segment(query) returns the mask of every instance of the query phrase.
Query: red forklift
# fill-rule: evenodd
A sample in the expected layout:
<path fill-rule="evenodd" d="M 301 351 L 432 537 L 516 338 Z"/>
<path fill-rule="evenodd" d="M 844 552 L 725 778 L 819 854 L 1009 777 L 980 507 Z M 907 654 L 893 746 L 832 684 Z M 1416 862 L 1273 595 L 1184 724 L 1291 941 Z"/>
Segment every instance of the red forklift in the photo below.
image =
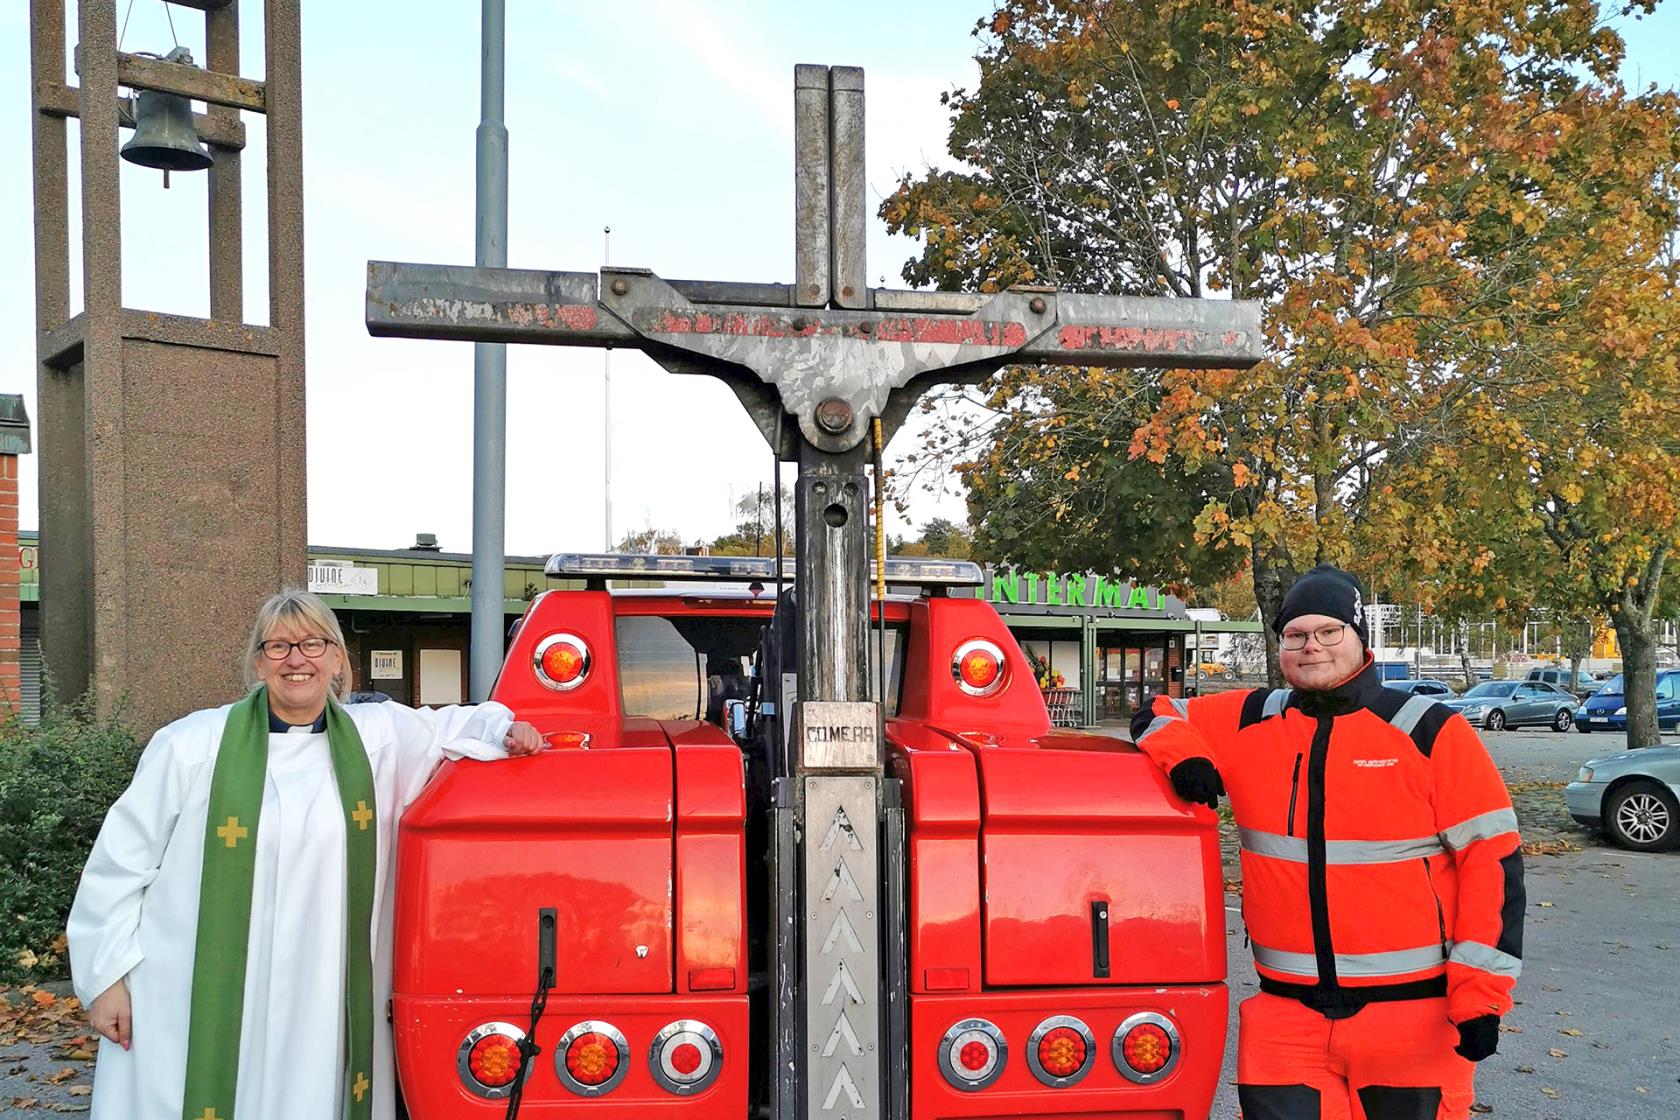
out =
<path fill-rule="evenodd" d="M 585 582 L 533 600 L 512 642 L 494 695 L 545 732 L 550 751 L 500 764 L 447 763 L 400 821 L 393 1018 L 399 1079 L 414 1120 L 502 1116 L 770 1120 L 927 1120 L 987 1117 L 1201 1119 L 1212 1103 L 1227 1030 L 1223 914 L 1215 816 L 1177 801 L 1158 770 L 1124 740 L 1053 727 L 1023 653 L 991 606 L 965 592 L 980 579 L 972 564 L 883 559 L 881 450 L 926 389 L 1025 362 L 1089 366 L 1249 366 L 1263 353 L 1257 304 L 1084 295 L 1039 287 L 980 294 L 870 289 L 864 264 L 863 71 L 851 67 L 798 66 L 795 76 L 795 280 L 790 284 L 666 280 L 645 269 L 563 272 L 370 262 L 366 318 L 374 335 L 639 349 L 670 371 L 722 378 L 743 402 L 780 463 L 797 463 L 793 574 L 769 558 L 557 555 L 548 571 Z"/>

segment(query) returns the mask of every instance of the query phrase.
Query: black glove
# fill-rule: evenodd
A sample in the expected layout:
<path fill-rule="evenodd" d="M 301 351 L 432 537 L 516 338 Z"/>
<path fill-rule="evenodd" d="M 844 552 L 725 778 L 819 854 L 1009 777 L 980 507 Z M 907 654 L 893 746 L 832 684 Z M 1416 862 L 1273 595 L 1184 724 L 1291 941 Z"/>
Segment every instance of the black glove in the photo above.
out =
<path fill-rule="evenodd" d="M 1211 760 L 1204 757 L 1191 757 L 1174 766 L 1169 775 L 1171 785 L 1180 798 L 1188 802 L 1205 804 L 1211 809 L 1217 809 L 1218 797 L 1225 792 L 1222 781 Z"/>
<path fill-rule="evenodd" d="M 1497 1053 L 1500 1017 L 1492 1015 L 1484 1015 L 1457 1025 L 1460 1041 L 1454 1050 L 1461 1056 L 1473 1062 L 1479 1062 Z"/>

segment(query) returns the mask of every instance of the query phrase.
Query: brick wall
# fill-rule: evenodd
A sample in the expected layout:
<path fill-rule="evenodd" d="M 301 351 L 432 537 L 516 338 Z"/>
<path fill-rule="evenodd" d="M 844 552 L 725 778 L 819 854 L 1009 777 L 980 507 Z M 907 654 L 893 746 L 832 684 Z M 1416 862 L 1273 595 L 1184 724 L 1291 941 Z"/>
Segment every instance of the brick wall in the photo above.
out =
<path fill-rule="evenodd" d="M 18 455 L 0 453 L 0 711 L 16 709 L 20 702 L 20 632 L 18 510 Z"/>

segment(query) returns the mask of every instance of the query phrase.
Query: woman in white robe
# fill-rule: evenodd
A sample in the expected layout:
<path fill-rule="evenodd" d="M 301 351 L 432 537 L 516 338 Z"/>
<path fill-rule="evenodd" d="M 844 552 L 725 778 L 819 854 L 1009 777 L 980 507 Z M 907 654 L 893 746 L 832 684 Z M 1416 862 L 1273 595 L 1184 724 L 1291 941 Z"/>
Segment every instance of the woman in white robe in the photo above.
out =
<path fill-rule="evenodd" d="M 324 729 L 327 691 L 347 692 L 342 633 L 329 608 L 307 592 L 282 592 L 263 606 L 248 647 L 247 676 L 269 689 L 270 731 L 256 847 L 238 1062 L 237 1120 L 332 1120 L 345 1114 L 346 826 Z M 191 714 L 157 731 L 143 753 L 131 784 L 110 810 L 83 873 L 67 930 L 75 989 L 101 1035 L 92 1104 L 92 1120 L 181 1120 L 205 837 L 212 774 L 231 705 Z M 392 853 L 398 818 L 444 757 L 495 759 L 542 749 L 539 734 L 494 702 L 471 707 L 414 710 L 393 702 L 346 706 L 367 753 L 376 792 L 377 854 L 373 884 L 373 1117 L 394 1117 L 394 1067 L 387 1014 L 391 983 Z M 275 642 L 290 647 L 278 661 L 259 651 Z M 319 657 L 304 655 L 299 643 L 319 644 L 327 643 Z"/>

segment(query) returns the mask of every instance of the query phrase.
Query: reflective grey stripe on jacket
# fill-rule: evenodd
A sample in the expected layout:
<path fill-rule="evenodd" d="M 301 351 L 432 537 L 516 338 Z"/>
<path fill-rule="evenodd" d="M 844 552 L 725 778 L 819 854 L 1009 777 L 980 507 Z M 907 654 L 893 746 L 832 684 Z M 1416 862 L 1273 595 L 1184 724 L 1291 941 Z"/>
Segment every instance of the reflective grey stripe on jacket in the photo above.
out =
<path fill-rule="evenodd" d="M 1452 962 L 1497 975 L 1515 978 L 1520 976 L 1522 969 L 1522 960 L 1479 942 L 1466 941 L 1453 944 L 1450 958 Z"/>
<path fill-rule="evenodd" d="M 1389 722 L 1403 734 L 1410 735 L 1423 715 L 1438 702 L 1434 698 L 1426 695 L 1413 694 L 1402 706 Z"/>
<path fill-rule="evenodd" d="M 1281 714 L 1286 706 L 1292 694 L 1292 690 L 1286 688 L 1271 691 L 1267 697 L 1262 710 L 1262 718 L 1270 718 Z"/>
<path fill-rule="evenodd" d="M 1377 978 L 1399 976 L 1434 968 L 1446 964 L 1446 959 L 1438 942 L 1426 946 L 1385 952 L 1361 954 L 1335 953 L 1334 958 L 1338 978 Z M 1254 962 L 1275 971 L 1310 980 L 1319 979 L 1315 954 L 1283 951 L 1252 943 Z"/>
<path fill-rule="evenodd" d="M 1458 851 L 1479 840 L 1492 838 L 1503 834 L 1517 832 L 1518 820 L 1513 810 L 1506 808 L 1484 813 L 1443 830 L 1440 834 L 1441 841 L 1449 850 Z"/>
<path fill-rule="evenodd" d="M 1141 734 L 1137 736 L 1135 742 L 1140 743 L 1158 731 L 1174 723 L 1180 723 L 1184 721 L 1168 716 L 1156 716 Z"/>
<path fill-rule="evenodd" d="M 1399 862 L 1441 854 L 1443 850 L 1439 837 L 1429 836 L 1409 839 L 1385 840 L 1331 840 L 1326 842 L 1326 863 L 1332 865 L 1382 864 Z M 1239 827 L 1239 842 L 1242 850 L 1271 858 L 1304 864 L 1308 862 L 1307 839 Z"/>

